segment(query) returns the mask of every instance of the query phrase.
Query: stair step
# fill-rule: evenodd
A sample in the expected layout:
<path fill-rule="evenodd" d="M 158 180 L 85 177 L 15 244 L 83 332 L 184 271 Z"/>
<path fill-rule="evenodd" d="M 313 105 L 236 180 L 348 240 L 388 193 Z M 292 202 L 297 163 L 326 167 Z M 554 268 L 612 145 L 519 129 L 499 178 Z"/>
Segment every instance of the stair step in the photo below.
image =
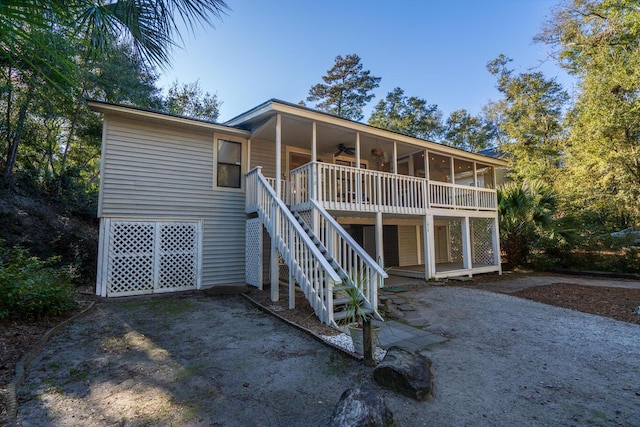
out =
<path fill-rule="evenodd" d="M 334 307 L 343 305 L 350 301 L 350 298 L 346 297 L 334 297 L 333 300 Z"/>

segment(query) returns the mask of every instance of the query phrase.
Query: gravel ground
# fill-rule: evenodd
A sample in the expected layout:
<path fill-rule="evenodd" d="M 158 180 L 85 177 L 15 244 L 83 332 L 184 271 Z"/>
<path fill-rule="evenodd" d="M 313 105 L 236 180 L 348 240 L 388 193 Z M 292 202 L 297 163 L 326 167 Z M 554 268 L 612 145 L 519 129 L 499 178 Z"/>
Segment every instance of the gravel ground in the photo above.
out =
<path fill-rule="evenodd" d="M 93 313 L 81 318 L 56 335 L 29 367 L 27 377 L 19 395 L 19 423 L 24 426 L 128 426 L 147 425 L 304 426 L 325 425 L 343 390 L 357 385 L 377 389 L 371 378 L 371 370 L 277 319 L 256 310 L 239 297 L 190 296 L 100 304 Z M 410 322 L 451 339 L 424 352 L 433 362 L 435 390 L 433 400 L 418 402 L 381 390 L 398 426 L 446 425 L 451 426 L 478 425 L 559 426 L 592 425 L 640 427 L 640 326 L 475 289 L 444 287 L 394 293 L 392 302 L 417 307 L 410 313 Z"/>

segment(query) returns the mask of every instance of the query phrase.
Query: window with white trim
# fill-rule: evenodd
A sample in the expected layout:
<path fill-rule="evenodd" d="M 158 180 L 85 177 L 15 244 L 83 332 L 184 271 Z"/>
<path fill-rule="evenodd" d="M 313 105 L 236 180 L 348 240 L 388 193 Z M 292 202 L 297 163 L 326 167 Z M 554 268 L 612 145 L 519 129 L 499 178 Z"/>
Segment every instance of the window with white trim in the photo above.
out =
<path fill-rule="evenodd" d="M 242 143 L 222 139 L 218 139 L 217 144 L 217 187 L 241 188 L 242 166 Z"/>

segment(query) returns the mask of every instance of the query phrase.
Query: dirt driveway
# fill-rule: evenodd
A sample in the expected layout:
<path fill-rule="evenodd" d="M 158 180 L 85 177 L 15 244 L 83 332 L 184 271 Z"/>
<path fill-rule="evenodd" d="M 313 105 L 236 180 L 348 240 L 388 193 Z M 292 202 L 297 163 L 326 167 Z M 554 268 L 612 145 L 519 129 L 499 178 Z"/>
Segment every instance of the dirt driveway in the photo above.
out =
<path fill-rule="evenodd" d="M 239 297 L 197 296 L 99 304 L 94 311 L 59 332 L 32 363 L 19 394 L 19 423 L 24 426 L 184 425 L 189 426 L 324 426 L 343 390 L 357 385 L 376 389 L 369 369 L 274 318 L 259 311 Z M 428 402 L 414 402 L 388 391 L 383 393 L 398 426 L 446 425 L 455 426 L 472 425 L 565 426 L 573 425 L 640 426 L 640 326 L 475 289 L 443 286 L 398 294 L 392 298 L 406 299 L 419 309 L 408 312 L 427 329 L 451 339 L 424 352 L 433 362 L 436 395 Z"/>

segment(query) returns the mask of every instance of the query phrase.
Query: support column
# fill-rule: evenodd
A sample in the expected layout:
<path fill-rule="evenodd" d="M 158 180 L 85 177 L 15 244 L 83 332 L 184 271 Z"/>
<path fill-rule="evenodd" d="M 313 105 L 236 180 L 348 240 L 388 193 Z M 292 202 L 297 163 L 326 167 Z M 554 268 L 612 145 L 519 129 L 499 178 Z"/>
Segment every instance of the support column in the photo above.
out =
<path fill-rule="evenodd" d="M 311 159 L 312 163 L 317 161 L 317 126 L 315 120 L 312 124 L 312 130 Z"/>
<path fill-rule="evenodd" d="M 361 159 L 361 153 L 360 134 L 358 131 L 356 134 L 356 142 L 355 153 L 356 167 L 355 165 L 357 171 L 356 176 L 356 180 L 355 185 L 356 183 L 355 194 L 355 201 L 359 206 L 362 202 L 364 197 L 363 196 L 362 179 L 359 172 L 361 162 L 360 157 Z"/>
<path fill-rule="evenodd" d="M 361 155 L 360 138 L 360 134 L 358 131 L 356 134 L 356 143 L 355 152 L 356 168 L 360 168 L 360 167 L 361 159 L 360 161 Z"/>
<path fill-rule="evenodd" d="M 494 261 L 495 265 L 499 266 L 499 274 L 502 275 L 501 262 L 501 251 L 500 247 L 499 224 L 499 220 L 497 217 L 493 219 L 493 233 L 492 233 L 494 256 Z"/>
<path fill-rule="evenodd" d="M 430 214 L 423 217 L 423 241 L 425 264 L 425 279 L 428 280 L 435 274 L 435 248 L 434 231 L 433 218 Z"/>
<path fill-rule="evenodd" d="M 462 223 L 462 238 L 463 260 L 463 268 L 468 269 L 472 268 L 471 249 L 470 224 L 469 217 L 464 217 Z M 473 275 L 469 274 L 469 278 Z"/>
<path fill-rule="evenodd" d="M 375 230 L 376 252 L 376 262 L 384 269 L 384 256 L 383 233 L 383 221 L 382 212 L 377 211 L 375 219 Z"/>
<path fill-rule="evenodd" d="M 276 242 L 275 232 L 269 233 L 271 237 L 270 258 L 270 271 L 271 301 L 279 301 L 279 259 L 277 247 Z M 271 214 L 275 215 L 276 210 L 274 206 L 271 210 Z M 275 228 L 275 224 L 271 225 Z"/>
<path fill-rule="evenodd" d="M 271 288 L 271 300 L 275 302 L 279 300 L 279 259 L 276 241 L 280 228 L 278 210 L 274 204 L 271 214 L 273 230 L 271 230 L 271 272 L 270 276 Z M 282 156 L 281 129 L 281 114 L 277 114 L 276 121 L 276 143 L 275 152 L 276 156 L 275 175 L 275 186 L 276 198 L 281 199 L 281 181 L 282 169 L 281 160 Z"/>
<path fill-rule="evenodd" d="M 393 141 L 393 149 L 392 158 L 391 169 L 391 173 L 397 174 L 397 142 L 395 141 Z"/>
<path fill-rule="evenodd" d="M 278 198 L 281 198 L 281 191 L 282 169 L 281 161 L 282 159 L 282 153 L 281 130 L 281 114 L 277 114 L 276 121 L 275 150 L 276 157 L 275 168 L 275 191 Z"/>
<path fill-rule="evenodd" d="M 422 263 L 422 253 L 423 249 L 422 247 L 423 245 L 420 238 L 420 227 L 421 226 L 417 225 L 415 226 L 416 238 L 417 259 L 417 262 L 418 265 Z"/>
<path fill-rule="evenodd" d="M 319 179 L 318 173 L 317 158 L 317 125 L 315 121 L 312 124 L 311 156 L 311 167 L 308 173 L 307 180 L 307 187 L 308 195 L 309 199 L 313 199 L 318 200 L 317 187 L 317 182 Z M 314 232 L 316 231 L 314 227 Z"/>

